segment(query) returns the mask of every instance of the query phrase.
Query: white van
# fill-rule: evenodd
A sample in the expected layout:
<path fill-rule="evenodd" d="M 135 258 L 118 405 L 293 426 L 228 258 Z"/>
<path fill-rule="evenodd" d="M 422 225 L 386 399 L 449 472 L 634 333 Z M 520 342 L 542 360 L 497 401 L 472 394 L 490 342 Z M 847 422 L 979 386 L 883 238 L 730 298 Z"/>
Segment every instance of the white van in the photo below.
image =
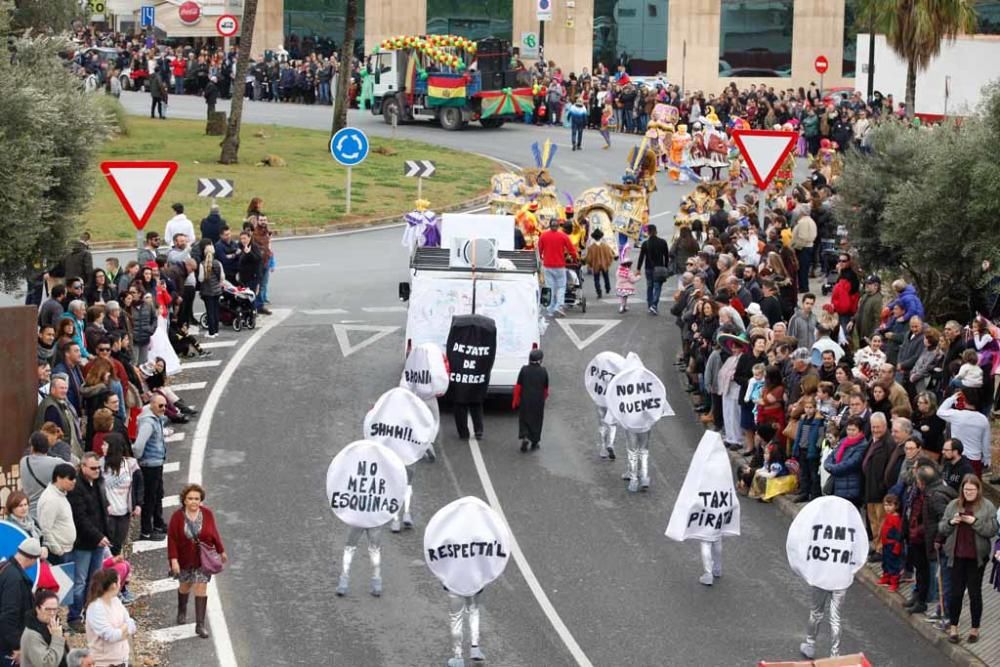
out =
<path fill-rule="evenodd" d="M 410 283 L 400 283 L 398 296 L 408 304 L 404 353 L 408 354 L 413 347 L 430 341 L 444 350 L 454 315 L 477 313 L 494 319 L 497 331 L 497 355 L 493 366 L 489 394 L 512 394 L 520 368 L 527 363 L 529 352 L 539 346 L 542 331 L 538 257 L 535 251 L 514 250 L 514 217 L 501 215 L 444 214 L 439 248 L 418 248 L 410 259 Z"/>

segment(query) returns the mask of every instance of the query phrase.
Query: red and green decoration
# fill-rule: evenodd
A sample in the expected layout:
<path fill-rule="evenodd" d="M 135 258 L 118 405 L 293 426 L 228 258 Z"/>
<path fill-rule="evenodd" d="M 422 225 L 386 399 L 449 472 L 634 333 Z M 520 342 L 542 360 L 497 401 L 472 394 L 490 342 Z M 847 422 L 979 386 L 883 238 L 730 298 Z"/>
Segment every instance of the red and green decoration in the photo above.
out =
<path fill-rule="evenodd" d="M 505 88 L 497 91 L 483 91 L 478 95 L 481 99 L 481 119 L 499 115 L 522 115 L 533 107 L 532 93 L 530 88 Z"/>
<path fill-rule="evenodd" d="M 447 35 L 430 35 L 426 37 L 400 35 L 383 40 L 380 45 L 381 50 L 391 50 L 412 49 L 424 55 L 430 60 L 439 64 L 459 71 L 464 70 L 467 66 L 463 57 L 454 51 L 463 51 L 471 57 L 475 57 L 476 49 L 476 43 L 461 36 Z"/>

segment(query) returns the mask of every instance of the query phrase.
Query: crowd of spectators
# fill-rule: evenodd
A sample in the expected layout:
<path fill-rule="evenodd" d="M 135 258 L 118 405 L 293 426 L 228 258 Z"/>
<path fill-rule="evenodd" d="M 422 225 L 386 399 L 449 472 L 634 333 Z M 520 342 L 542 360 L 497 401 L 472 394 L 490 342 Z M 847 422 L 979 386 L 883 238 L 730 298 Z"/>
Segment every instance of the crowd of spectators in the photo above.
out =
<path fill-rule="evenodd" d="M 727 214 L 727 202 L 719 200 L 707 235 L 682 226 L 670 250 L 680 278 L 671 309 L 684 344 L 675 361 L 705 425 L 723 433 L 726 445 L 746 458 L 739 475 L 742 492 L 766 500 L 781 493 L 796 493 L 795 502 L 806 502 L 822 495 L 837 495 L 857 505 L 871 532 L 871 562 L 881 562 L 883 584 L 897 591 L 900 581 L 915 579 L 915 589 L 906 606 L 910 613 L 924 613 L 956 642 L 964 592 L 968 590 L 972 629 L 966 641 L 977 642 L 982 611 L 982 583 L 986 565 L 1000 555 L 992 546 L 998 530 L 996 509 L 983 493 L 983 483 L 1000 484 L 1000 476 L 991 476 L 992 450 L 990 415 L 997 413 L 996 377 L 1000 331 L 981 315 L 965 325 L 950 319 L 938 328 L 927 322 L 920 296 L 912 284 L 874 274 L 865 276 L 846 238 L 834 244 L 831 208 L 837 196 L 834 188 L 816 173 L 766 211 L 760 231 Z M 831 300 L 821 307 L 810 283 L 812 256 L 829 247 L 837 266 L 826 284 Z"/>
<path fill-rule="evenodd" d="M 73 590 L 66 601 L 68 630 L 85 636 L 89 652 L 72 654 L 67 664 L 117 665 L 130 662 L 129 639 L 137 629 L 126 608 L 136 599 L 129 586 L 131 537 L 153 542 L 166 540 L 171 574 L 179 579 L 178 624 L 186 623 L 188 597 L 195 593 L 195 634 L 206 638 L 207 585 L 212 573 L 202 571 L 196 541 L 213 546 L 224 564 L 226 557 L 212 512 L 201 504 L 206 494 L 200 486 L 185 487 L 180 496 L 181 505 L 168 524 L 163 515 L 164 467 L 169 458 L 170 424 L 184 424 L 198 412 L 171 389 L 169 376 L 177 371 L 179 357 L 208 355 L 195 335 L 194 301 L 199 293 L 205 307 L 204 338 L 218 335 L 221 291 L 229 281 L 243 286 L 258 313 L 267 314 L 266 286 L 271 267 L 270 230 L 261 200 L 253 199 L 238 242 L 215 206 L 201 222 L 199 234 L 178 203 L 162 234 L 172 239 L 170 248 L 161 247 L 159 232 L 147 232 L 145 247 L 132 259 L 107 258 L 102 267 L 95 267 L 86 231 L 70 245 L 68 254 L 29 284 L 28 303 L 37 305 L 37 408 L 28 449 L 20 462 L 21 488 L 8 496 L 2 517 L 28 535 L 0 576 L 0 656 L 16 656 L 21 665 L 66 664 L 63 657 L 70 656 L 55 594 L 59 587 L 51 568 L 68 562 L 75 565 Z M 40 565 L 37 592 L 32 598 L 31 583 L 24 571 L 36 563 Z"/>

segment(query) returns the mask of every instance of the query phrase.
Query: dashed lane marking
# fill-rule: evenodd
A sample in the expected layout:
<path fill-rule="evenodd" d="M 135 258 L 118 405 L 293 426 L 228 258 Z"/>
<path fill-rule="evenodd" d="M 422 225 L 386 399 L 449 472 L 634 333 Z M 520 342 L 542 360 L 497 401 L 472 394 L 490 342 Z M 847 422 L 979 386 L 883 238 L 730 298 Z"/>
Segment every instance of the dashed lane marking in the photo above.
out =
<path fill-rule="evenodd" d="M 148 582 L 140 595 L 145 595 L 149 596 L 164 592 L 175 590 L 178 588 L 178 580 L 173 578 L 165 578 Z"/>
<path fill-rule="evenodd" d="M 207 386 L 207 382 L 195 382 L 191 383 L 183 383 L 170 385 L 171 389 L 176 392 L 181 391 L 191 391 L 203 389 Z"/>
<path fill-rule="evenodd" d="M 237 346 L 238 340 L 227 340 L 219 341 L 214 340 L 201 343 L 201 347 L 204 349 L 213 349 L 231 347 Z"/>
<path fill-rule="evenodd" d="M 170 443 L 182 441 L 185 437 L 185 434 L 180 432 L 176 432 L 170 435 L 169 435 L 164 438 L 167 443 Z"/>
<path fill-rule="evenodd" d="M 407 308 L 404 306 L 380 306 L 376 307 L 362 307 L 362 311 L 370 313 L 384 313 L 407 312 Z"/>
<path fill-rule="evenodd" d="M 163 473 L 169 473 L 178 472 L 180 469 L 180 462 L 169 462 L 164 464 L 163 469 Z"/>
<path fill-rule="evenodd" d="M 332 308 L 330 309 L 318 309 L 302 310 L 301 313 L 308 315 L 319 315 L 342 314 L 346 314 L 350 311 L 344 309 L 338 308 Z"/>
<path fill-rule="evenodd" d="M 206 360 L 204 361 L 197 361 L 181 363 L 180 366 L 181 371 L 185 371 L 203 368 L 210 368 L 219 366 L 222 364 L 222 360 Z"/>
<path fill-rule="evenodd" d="M 151 631 L 150 636 L 153 640 L 162 643 L 170 643 L 175 641 L 197 637 L 194 623 L 169 627 Z M 212 631 L 217 631 L 214 627 Z"/>
<path fill-rule="evenodd" d="M 166 548 L 166 540 L 157 541 L 149 540 L 137 540 L 132 543 L 132 552 L 133 554 L 153 551 Z"/>
<path fill-rule="evenodd" d="M 164 496 L 162 500 L 162 507 L 166 508 L 180 506 L 180 501 L 179 496 L 175 494 L 175 495 Z"/>

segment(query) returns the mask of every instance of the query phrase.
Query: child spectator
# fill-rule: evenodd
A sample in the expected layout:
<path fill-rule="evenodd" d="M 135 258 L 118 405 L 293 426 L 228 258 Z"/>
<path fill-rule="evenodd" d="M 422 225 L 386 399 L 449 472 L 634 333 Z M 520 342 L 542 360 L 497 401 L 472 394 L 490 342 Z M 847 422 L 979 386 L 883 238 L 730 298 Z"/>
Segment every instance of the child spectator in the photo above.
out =
<path fill-rule="evenodd" d="M 799 485 L 800 494 L 795 498 L 795 502 L 808 502 L 820 496 L 821 492 L 819 473 L 821 450 L 825 428 L 825 419 L 819 414 L 816 400 L 806 397 L 803 401 L 803 414 L 798 424 L 792 451 L 793 455 L 800 464 Z"/>
<path fill-rule="evenodd" d="M 628 311 L 627 300 L 635 291 L 635 283 L 638 279 L 638 274 L 631 272 L 632 260 L 627 254 L 620 261 L 616 276 L 616 293 L 619 298 L 619 313 L 624 313 Z"/>
<path fill-rule="evenodd" d="M 902 522 L 900 516 L 900 498 L 893 494 L 887 494 L 883 500 L 883 504 L 885 515 L 881 529 L 880 536 L 882 548 L 882 567 L 883 573 L 879 581 L 879 585 L 888 585 L 890 591 L 894 592 L 898 591 L 900 577 L 903 567 L 903 539 Z"/>
<path fill-rule="evenodd" d="M 611 103 L 606 103 L 603 108 L 601 115 L 600 128 L 600 133 L 606 142 L 603 148 L 606 149 L 610 148 L 610 131 L 616 126 L 614 112 Z"/>
<path fill-rule="evenodd" d="M 549 383 L 547 371 L 541 365 L 543 354 L 542 349 L 533 349 L 529 355 L 529 363 L 521 368 L 514 389 L 512 408 L 519 410 L 519 437 L 521 441 L 521 452 L 528 451 L 529 443 L 532 450 L 539 449 L 544 413 L 544 405 L 549 393 Z"/>
<path fill-rule="evenodd" d="M 980 389 L 983 385 L 983 372 L 978 363 L 978 353 L 972 349 L 966 349 L 962 354 L 962 364 L 958 372 L 948 385 L 954 389 Z"/>
<path fill-rule="evenodd" d="M 744 401 L 751 406 L 751 418 L 749 425 L 744 425 L 743 421 L 740 426 L 743 426 L 746 440 L 746 450 L 742 453 L 745 455 L 751 454 L 754 446 L 754 434 L 757 423 L 758 404 L 765 385 L 765 376 L 766 366 L 762 363 L 757 363 L 752 368 L 753 375 L 747 384 L 747 389 L 744 395 Z"/>
<path fill-rule="evenodd" d="M 837 406 L 834 397 L 835 389 L 833 383 L 829 382 L 820 382 L 818 387 L 816 399 L 817 409 L 821 416 L 825 419 L 831 419 L 835 417 L 837 413 Z"/>
<path fill-rule="evenodd" d="M 749 492 L 756 470 L 764 465 L 764 450 L 775 436 L 776 430 L 773 425 L 764 423 L 757 427 L 753 450 L 751 451 L 749 460 L 737 470 L 738 484 L 737 491 L 745 495 Z"/>
<path fill-rule="evenodd" d="M 785 466 L 785 453 L 784 446 L 773 440 L 763 447 L 763 464 L 754 472 L 748 496 L 752 498 L 760 498 L 765 495 L 768 480 L 788 474 L 788 470 Z"/>

